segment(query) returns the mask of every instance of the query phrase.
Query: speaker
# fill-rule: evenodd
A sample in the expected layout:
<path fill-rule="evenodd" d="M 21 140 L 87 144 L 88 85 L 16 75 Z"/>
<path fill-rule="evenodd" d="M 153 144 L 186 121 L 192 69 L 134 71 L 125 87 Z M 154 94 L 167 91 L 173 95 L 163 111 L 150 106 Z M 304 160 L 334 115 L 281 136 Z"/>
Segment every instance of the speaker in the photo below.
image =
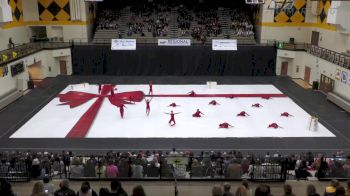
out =
<path fill-rule="evenodd" d="M 319 86 L 319 82 L 317 81 L 313 81 L 312 86 L 313 91 L 314 90 L 318 90 Z"/>
<path fill-rule="evenodd" d="M 294 44 L 295 43 L 295 39 L 294 38 L 290 38 L 289 41 L 290 44 Z"/>
<path fill-rule="evenodd" d="M 30 80 L 29 80 L 27 84 L 28 85 L 28 89 L 34 89 L 34 82 Z"/>

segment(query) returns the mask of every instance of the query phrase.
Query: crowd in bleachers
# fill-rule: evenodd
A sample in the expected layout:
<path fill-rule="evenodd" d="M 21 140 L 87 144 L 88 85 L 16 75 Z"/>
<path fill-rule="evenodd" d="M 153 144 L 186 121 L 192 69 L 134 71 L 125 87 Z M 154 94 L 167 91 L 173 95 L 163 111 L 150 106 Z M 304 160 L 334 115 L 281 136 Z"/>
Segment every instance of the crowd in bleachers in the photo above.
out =
<path fill-rule="evenodd" d="M 152 1 L 141 1 L 131 6 L 128 18 L 126 30 L 125 32 L 128 37 L 135 35 L 153 37 L 165 37 L 169 35 L 171 20 L 175 19 L 175 24 L 178 28 L 178 32 L 177 36 L 182 37 L 191 37 L 199 41 L 205 42 L 208 37 L 217 37 L 223 34 L 223 28 L 218 13 L 219 7 L 216 5 L 208 2 L 204 3 L 183 2 L 177 3 L 171 3 L 166 0 L 156 0 Z M 233 23 L 229 24 L 233 33 L 225 32 L 227 35 L 231 34 L 243 37 L 254 36 L 253 27 L 251 19 L 248 12 L 241 8 L 232 10 L 229 8 L 230 12 L 230 16 Z M 102 12 L 99 17 L 98 22 L 98 28 L 117 28 L 116 18 L 120 16 L 120 12 L 109 14 L 112 11 L 107 9 L 106 13 Z M 172 13 L 176 17 L 174 19 Z"/>
<path fill-rule="evenodd" d="M 237 36 L 243 36 L 245 37 L 250 36 L 254 36 L 253 27 L 253 26 L 249 17 L 247 13 L 237 9 L 234 9 L 230 11 L 231 21 L 231 27 L 230 27 L 232 30 L 234 35 Z"/>
<path fill-rule="evenodd" d="M 129 16 L 128 23 L 128 27 L 127 36 L 131 36 L 134 34 L 138 34 L 144 37 L 146 32 L 151 33 L 153 37 L 161 36 L 163 37 L 168 35 L 169 31 L 169 14 L 171 10 L 169 6 L 164 3 L 157 1 L 157 3 L 151 2 L 141 2 L 135 5 L 130 8 L 131 15 Z"/>
<path fill-rule="evenodd" d="M 97 28 L 100 29 L 114 29 L 112 30 L 118 29 L 117 19 L 121 16 L 121 14 L 120 10 L 116 9 L 108 9 L 106 8 L 97 14 L 99 14 L 99 17 L 97 17 L 97 22 L 96 20 Z"/>

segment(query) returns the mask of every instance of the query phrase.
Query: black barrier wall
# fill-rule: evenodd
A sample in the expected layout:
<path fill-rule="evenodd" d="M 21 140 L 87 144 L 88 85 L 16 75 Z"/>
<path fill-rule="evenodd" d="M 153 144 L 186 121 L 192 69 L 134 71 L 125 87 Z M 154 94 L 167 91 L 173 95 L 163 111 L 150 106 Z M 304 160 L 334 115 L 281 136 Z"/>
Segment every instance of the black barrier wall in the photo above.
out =
<path fill-rule="evenodd" d="M 180 76 L 187 75 L 228 75 L 251 76 L 275 76 L 275 67 L 276 51 L 274 47 L 264 46 L 238 46 L 238 51 L 212 51 L 211 46 L 170 47 L 162 47 L 151 45 L 137 45 L 137 51 L 111 51 L 110 45 L 74 45 L 72 48 L 72 55 L 73 73 L 77 75 L 170 75 L 176 75 Z"/>

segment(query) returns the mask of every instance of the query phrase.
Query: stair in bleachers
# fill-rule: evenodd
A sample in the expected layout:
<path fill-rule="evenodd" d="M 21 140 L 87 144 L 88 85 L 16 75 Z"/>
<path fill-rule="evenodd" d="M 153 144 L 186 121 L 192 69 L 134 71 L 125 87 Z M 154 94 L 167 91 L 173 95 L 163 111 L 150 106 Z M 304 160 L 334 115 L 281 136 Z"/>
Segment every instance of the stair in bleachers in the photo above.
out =
<path fill-rule="evenodd" d="M 110 43 L 111 38 L 112 39 L 116 39 L 118 36 L 118 30 L 102 29 L 97 29 L 94 36 L 93 43 Z"/>
<path fill-rule="evenodd" d="M 178 32 L 177 15 L 177 9 L 175 8 L 173 8 L 170 15 L 169 30 L 169 38 L 178 38 Z"/>

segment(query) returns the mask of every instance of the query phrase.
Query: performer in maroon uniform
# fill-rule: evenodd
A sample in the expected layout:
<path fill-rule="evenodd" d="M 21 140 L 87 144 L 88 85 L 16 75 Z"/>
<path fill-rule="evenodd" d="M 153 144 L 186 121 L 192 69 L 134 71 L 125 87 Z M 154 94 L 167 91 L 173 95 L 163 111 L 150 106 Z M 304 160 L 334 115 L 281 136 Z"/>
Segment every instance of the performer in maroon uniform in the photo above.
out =
<path fill-rule="evenodd" d="M 252 107 L 254 107 L 258 108 L 263 107 L 261 104 L 257 103 L 255 104 L 253 104 Z"/>
<path fill-rule="evenodd" d="M 219 103 L 214 100 L 213 99 L 210 103 L 209 101 L 209 105 L 215 105 L 213 106 L 217 105 L 221 105 Z"/>
<path fill-rule="evenodd" d="M 236 97 L 233 95 L 232 95 L 227 98 L 233 99 Z"/>
<path fill-rule="evenodd" d="M 174 126 L 176 124 L 175 119 L 175 115 L 180 113 L 173 113 L 173 111 L 169 112 L 171 113 L 166 113 L 164 114 L 169 114 L 170 115 L 170 119 L 168 123 L 171 125 L 169 126 Z M 173 124 L 170 123 L 173 122 Z"/>
<path fill-rule="evenodd" d="M 167 106 L 169 107 L 176 107 L 181 106 L 176 104 L 176 103 L 171 103 L 171 104 Z"/>
<path fill-rule="evenodd" d="M 226 128 L 233 127 L 233 126 L 226 122 L 219 124 L 219 128 Z"/>
<path fill-rule="evenodd" d="M 147 117 L 149 115 L 150 111 L 150 103 L 152 99 L 153 98 L 149 99 L 145 99 L 146 105 L 146 111 Z"/>
<path fill-rule="evenodd" d="M 201 117 L 201 114 L 204 115 L 198 108 L 197 111 L 191 116 L 196 117 L 198 118 Z"/>
<path fill-rule="evenodd" d="M 149 81 L 149 95 L 151 95 L 152 94 L 153 96 L 153 88 L 152 84 L 153 85 L 152 81 Z"/>
<path fill-rule="evenodd" d="M 98 93 L 99 95 L 102 89 L 102 85 L 100 84 L 98 84 Z"/>
<path fill-rule="evenodd" d="M 288 117 L 293 117 L 293 115 L 292 115 L 287 112 L 283 112 L 281 115 L 281 116 Z"/>
<path fill-rule="evenodd" d="M 189 92 L 188 95 L 191 96 L 195 96 L 196 94 L 193 90 Z"/>
<path fill-rule="evenodd" d="M 272 123 L 270 124 L 269 124 L 268 128 L 272 128 L 276 129 L 279 128 L 283 128 L 276 123 Z"/>
<path fill-rule="evenodd" d="M 247 116 L 251 116 L 249 114 L 244 111 L 242 111 L 236 115 L 239 116 L 244 117 Z"/>
<path fill-rule="evenodd" d="M 124 106 L 125 108 L 127 107 L 123 104 L 122 104 L 118 106 L 120 111 L 121 118 L 124 118 Z"/>
<path fill-rule="evenodd" d="M 269 96 L 261 96 L 262 99 L 265 99 L 268 100 L 272 98 Z"/>

